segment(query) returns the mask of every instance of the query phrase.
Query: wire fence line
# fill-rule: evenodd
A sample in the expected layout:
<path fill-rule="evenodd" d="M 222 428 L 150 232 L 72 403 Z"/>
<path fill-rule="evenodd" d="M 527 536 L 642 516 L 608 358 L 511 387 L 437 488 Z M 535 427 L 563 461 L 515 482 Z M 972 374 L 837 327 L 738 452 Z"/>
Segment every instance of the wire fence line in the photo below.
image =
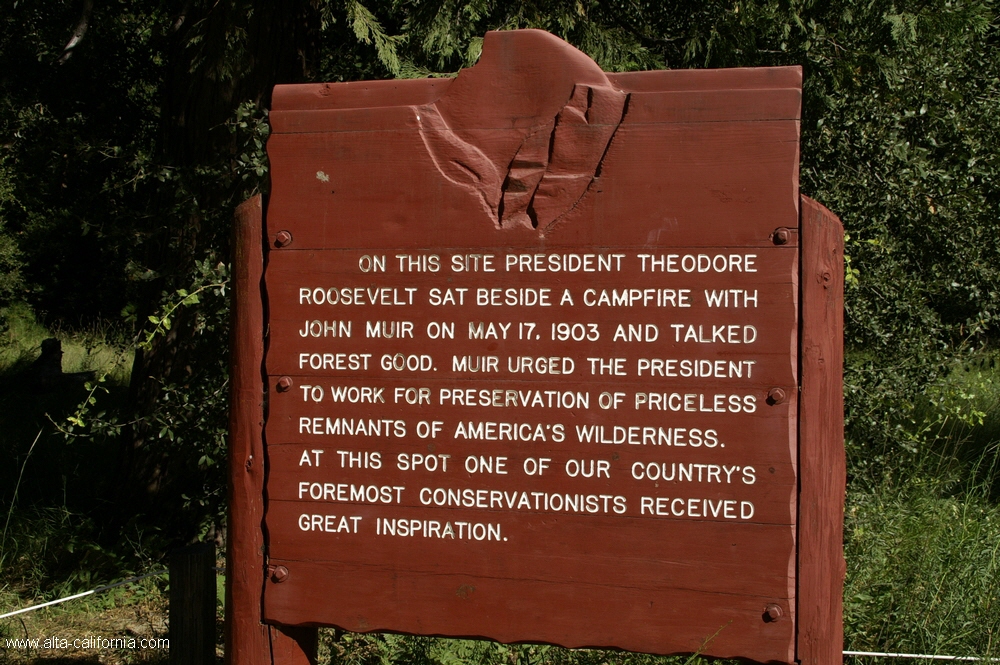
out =
<path fill-rule="evenodd" d="M 127 578 L 118 582 L 97 587 L 94 589 L 51 601 L 27 607 L 0 615 L 0 619 L 2 619 L 52 606 L 76 599 L 100 593 L 115 588 L 151 577 L 163 575 L 169 575 L 169 569 L 163 569 Z M 217 574 L 225 575 L 225 567 L 212 567 Z"/>
<path fill-rule="evenodd" d="M 80 598 L 101 593 L 128 584 L 140 581 L 147 578 L 169 574 L 169 570 L 163 569 L 127 578 L 115 583 L 99 586 L 94 589 L 51 601 L 23 608 L 0 615 L 0 619 L 6 618 L 52 606 Z M 934 660 L 972 662 L 1000 662 L 1000 658 L 984 658 L 978 657 L 929 654 L 917 654 L 885 652 L 857 651 L 845 650 L 843 656 L 882 658 L 904 658 L 926 660 Z M 219 574 L 225 574 L 225 567 L 213 567 L 214 571 Z"/>
<path fill-rule="evenodd" d="M 842 655 L 849 656 L 870 657 L 893 658 L 902 658 L 932 660 L 960 661 L 971 662 L 1000 662 L 1000 658 L 986 658 L 967 656 L 916 654 L 884 652 L 852 651 L 845 650 Z"/>
<path fill-rule="evenodd" d="M 0 619 L 4 619 L 10 617 L 63 603 L 72 600 L 100 593 L 115 588 L 151 577 L 168 574 L 168 570 L 163 569 L 136 576 L 130 577 L 115 583 L 99 586 L 94 589 L 51 601 L 27 607 L 0 615 Z"/>

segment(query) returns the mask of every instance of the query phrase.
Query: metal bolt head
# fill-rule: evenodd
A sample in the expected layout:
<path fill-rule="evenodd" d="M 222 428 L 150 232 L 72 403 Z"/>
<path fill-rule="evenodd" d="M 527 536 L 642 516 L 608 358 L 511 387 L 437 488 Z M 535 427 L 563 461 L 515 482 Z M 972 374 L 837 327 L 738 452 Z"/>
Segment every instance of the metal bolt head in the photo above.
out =
<path fill-rule="evenodd" d="M 271 573 L 271 580 L 275 583 L 280 583 L 286 580 L 289 576 L 289 572 L 287 568 L 282 565 L 274 567 Z"/>
<path fill-rule="evenodd" d="M 276 247 L 283 247 L 289 245 L 292 241 L 292 234 L 286 230 L 282 230 L 276 234 L 274 243 Z"/>
<path fill-rule="evenodd" d="M 783 389 L 779 388 L 773 388 L 768 391 L 767 400 L 768 404 L 773 405 L 779 404 L 785 401 L 786 395 Z"/>
<path fill-rule="evenodd" d="M 773 244 L 778 245 L 782 245 L 786 244 L 790 241 L 791 235 L 789 229 L 784 227 L 780 227 L 773 232 L 772 239 Z"/>
<path fill-rule="evenodd" d="M 774 622 L 779 620 L 783 615 L 782 609 L 779 605 L 771 603 L 767 605 L 765 609 L 763 618 L 765 622 Z"/>
<path fill-rule="evenodd" d="M 291 378 L 287 376 L 282 376 L 277 382 L 276 387 L 279 392 L 285 392 L 289 390 L 292 386 L 293 382 Z"/>

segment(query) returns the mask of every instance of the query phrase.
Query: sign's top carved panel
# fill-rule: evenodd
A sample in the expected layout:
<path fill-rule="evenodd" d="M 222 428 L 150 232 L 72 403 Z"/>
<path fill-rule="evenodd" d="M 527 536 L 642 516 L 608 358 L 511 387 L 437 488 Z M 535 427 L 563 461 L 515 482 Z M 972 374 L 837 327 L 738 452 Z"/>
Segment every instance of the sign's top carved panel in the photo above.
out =
<path fill-rule="evenodd" d="M 276 88 L 273 97 L 272 112 L 366 108 L 407 105 L 417 106 L 437 101 L 458 78 L 367 81 L 334 83 L 285 85 Z M 625 92 L 672 92 L 693 91 L 802 89 L 802 71 L 799 66 L 706 70 L 667 70 L 619 73 L 601 72 L 608 84 Z M 484 42 L 484 55 L 514 50 L 531 50 L 534 61 L 543 59 L 534 48 L 540 45 L 552 55 L 553 51 L 575 63 L 583 61 L 580 66 L 591 73 L 593 63 L 584 55 L 548 33 L 536 30 L 487 33 Z M 483 59 L 474 67 L 461 73 L 459 79 L 473 70 L 492 69 L 491 74 L 500 74 L 512 68 L 509 63 Z M 798 119 L 798 106 L 785 108 L 784 115 Z M 562 67 L 558 58 L 543 64 L 552 67 Z"/>
<path fill-rule="evenodd" d="M 649 171 L 675 173 L 675 180 L 662 182 L 668 204 L 683 199 L 696 206 L 703 223 L 741 217 L 731 241 L 745 245 L 750 239 L 739 232 L 756 217 L 770 226 L 778 213 L 793 227 L 797 211 L 797 147 L 801 73 L 798 68 L 706 72 L 708 78 L 725 82 L 749 77 L 751 87 L 711 88 L 689 72 L 657 72 L 608 76 L 580 51 L 542 31 L 488 33 L 481 62 L 448 81 L 346 83 L 278 88 L 271 117 L 275 134 L 269 146 L 273 160 L 281 161 L 285 149 L 297 155 L 289 170 L 275 172 L 276 207 L 297 216 L 323 216 L 350 226 L 355 212 L 339 205 L 345 190 L 359 191 L 375 176 L 378 193 L 364 203 L 366 222 L 392 214 L 383 205 L 434 194 L 442 203 L 453 195 L 460 199 L 439 209 L 439 224 L 477 233 L 467 225 L 477 207 L 495 228 L 514 231 L 532 229 L 559 243 L 559 224 L 577 219 L 587 228 L 610 207 L 624 215 L 649 217 L 648 198 L 635 188 Z M 280 200 L 284 192 L 328 191 L 321 209 L 302 210 Z M 700 134 L 728 142 L 729 164 L 704 163 Z M 666 207 L 657 237 L 667 234 L 672 244 L 702 243 L 671 231 L 668 226 L 682 221 Z M 375 160 L 385 171 L 372 175 L 358 168 L 371 151 L 390 148 L 394 153 Z M 417 167 L 404 179 L 391 177 L 401 155 Z M 650 125 L 678 124 L 675 135 L 650 136 Z M 708 168 L 716 185 L 709 192 L 683 180 L 705 182 Z M 324 136 L 338 132 L 353 134 L 338 138 L 336 150 L 328 149 Z M 571 237 L 567 242 L 607 242 L 611 239 Z M 742 123 L 767 121 L 771 125 L 762 131 Z M 403 220 L 395 219 L 393 232 L 407 234 Z M 647 245 L 648 236 L 617 240 Z M 388 140 L 385 132 L 407 132 Z M 350 172 L 336 166 L 355 162 Z M 729 122 L 726 128 L 700 124 Z M 598 181 L 604 174 L 621 176 Z"/>

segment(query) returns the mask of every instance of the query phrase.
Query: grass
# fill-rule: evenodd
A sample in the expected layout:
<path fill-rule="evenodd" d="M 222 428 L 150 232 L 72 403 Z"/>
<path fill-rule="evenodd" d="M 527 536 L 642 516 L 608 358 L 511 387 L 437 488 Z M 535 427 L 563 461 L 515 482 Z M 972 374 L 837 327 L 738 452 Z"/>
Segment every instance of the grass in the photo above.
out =
<path fill-rule="evenodd" d="M 385 665 L 389 663 L 404 663 L 408 665 L 465 665 L 473 663 L 477 665 L 701 665 L 708 661 L 697 656 L 664 657 L 600 649 L 570 649 L 538 644 L 507 645 L 485 641 L 378 634 L 364 635 L 321 628 L 319 662 L 334 665 Z M 724 663 L 731 661 L 714 661 Z"/>
<path fill-rule="evenodd" d="M 164 664 L 168 663 L 168 650 L 160 648 L 138 648 L 138 639 L 165 638 L 168 631 L 166 620 L 167 597 L 164 580 L 150 578 L 129 586 L 111 590 L 103 594 L 92 596 L 0 621 L 0 661 L 14 665 L 33 663 L 59 663 L 125 665 L 137 663 Z M 137 640 L 136 648 L 88 648 L 87 640 L 96 637 L 108 639 L 116 638 Z M 40 639 L 38 646 L 8 646 L 7 639 Z M 0 607 L 8 607 L 12 594 L 0 592 Z M 44 641 L 47 637 L 67 641 L 53 644 L 47 649 Z"/>
<path fill-rule="evenodd" d="M 113 401 L 122 399 L 128 382 L 128 367 L 121 347 L 109 342 L 117 336 L 108 326 L 95 326 L 76 332 L 46 329 L 25 307 L 11 307 L 5 313 L 6 327 L 0 343 L 0 458 L 8 462 L 0 466 L 0 528 L 4 528 L 0 549 L 0 588 L 12 590 L 29 599 L 52 597 L 122 573 L 120 557 L 113 550 L 98 545 L 98 531 L 92 518 L 114 478 L 108 471 L 112 457 L 109 442 L 89 441 L 82 445 L 69 445 L 58 429 L 88 396 L 84 385 L 68 385 L 49 391 L 30 390 L 25 376 L 39 352 L 42 340 L 54 336 L 61 340 L 64 353 L 62 367 L 65 372 L 91 371 L 108 377 L 102 385 Z"/>
<path fill-rule="evenodd" d="M 845 545 L 848 573 L 845 588 L 845 641 L 850 650 L 994 657 L 1000 656 L 1000 508 L 982 496 L 938 497 L 919 484 L 868 492 L 851 492 L 848 498 Z"/>
<path fill-rule="evenodd" d="M 1000 373 L 995 355 L 953 370 L 946 385 L 928 395 L 928 403 L 917 413 L 918 426 L 930 433 L 931 444 L 911 453 L 901 446 L 880 478 L 856 475 L 848 488 L 845 522 L 845 554 L 848 567 L 844 595 L 845 649 L 857 651 L 875 651 L 989 657 L 1000 657 L 1000 428 Z M 871 659 L 849 659 L 857 663 Z"/>
<path fill-rule="evenodd" d="M 0 376 L 9 377 L 26 368 L 38 356 L 42 340 L 53 337 L 61 340 L 63 353 L 63 370 L 68 373 L 90 371 L 107 374 L 107 381 L 113 385 L 128 385 L 130 367 L 129 358 L 122 356 L 122 336 L 111 323 L 97 323 L 78 330 L 65 330 L 60 327 L 49 329 L 37 320 L 29 308 L 23 305 L 13 305 L 4 312 L 7 329 L 1 333 L 0 352 Z"/>

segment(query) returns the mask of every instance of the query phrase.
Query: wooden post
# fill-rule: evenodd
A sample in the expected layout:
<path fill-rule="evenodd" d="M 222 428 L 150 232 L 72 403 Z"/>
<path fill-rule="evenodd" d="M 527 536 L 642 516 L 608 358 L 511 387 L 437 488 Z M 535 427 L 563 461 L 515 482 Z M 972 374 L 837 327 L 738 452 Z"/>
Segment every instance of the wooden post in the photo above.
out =
<path fill-rule="evenodd" d="M 225 654 L 227 664 L 258 665 L 271 662 L 267 627 L 261 623 L 260 597 L 264 576 L 264 541 L 260 526 L 263 518 L 263 455 L 262 432 L 264 412 L 264 397 L 261 375 L 263 360 L 263 312 L 260 294 L 260 282 L 263 272 L 262 223 L 262 204 L 260 195 L 245 202 L 237 209 L 234 220 L 233 267 L 232 284 L 234 296 L 231 333 L 231 378 L 229 460 L 229 484 L 225 621 Z"/>
<path fill-rule="evenodd" d="M 799 426 L 800 437 L 799 452 L 798 609 L 797 660 L 803 665 L 832 665 L 843 661 L 842 597 L 845 566 L 843 555 L 843 509 L 846 479 L 846 467 L 843 437 L 843 228 L 838 218 L 817 202 L 804 196 L 801 200 L 801 354 Z"/>
<path fill-rule="evenodd" d="M 215 546 L 210 543 L 200 543 L 172 552 L 170 560 L 169 624 L 170 654 L 169 660 L 172 665 L 211 665 L 215 663 L 216 601 Z"/>
<path fill-rule="evenodd" d="M 264 535 L 261 527 L 264 515 L 263 499 L 265 464 L 263 429 L 265 408 L 264 355 L 264 319 L 261 286 L 264 265 L 262 200 L 259 194 L 237 207 L 234 220 L 232 289 L 234 294 L 231 333 L 231 371 L 227 553 L 225 624 L 225 661 L 231 665 L 308 665 L 315 662 L 317 631 L 313 628 L 286 629 L 270 628 L 262 623 L 261 597 L 266 571 L 266 555 Z"/>

